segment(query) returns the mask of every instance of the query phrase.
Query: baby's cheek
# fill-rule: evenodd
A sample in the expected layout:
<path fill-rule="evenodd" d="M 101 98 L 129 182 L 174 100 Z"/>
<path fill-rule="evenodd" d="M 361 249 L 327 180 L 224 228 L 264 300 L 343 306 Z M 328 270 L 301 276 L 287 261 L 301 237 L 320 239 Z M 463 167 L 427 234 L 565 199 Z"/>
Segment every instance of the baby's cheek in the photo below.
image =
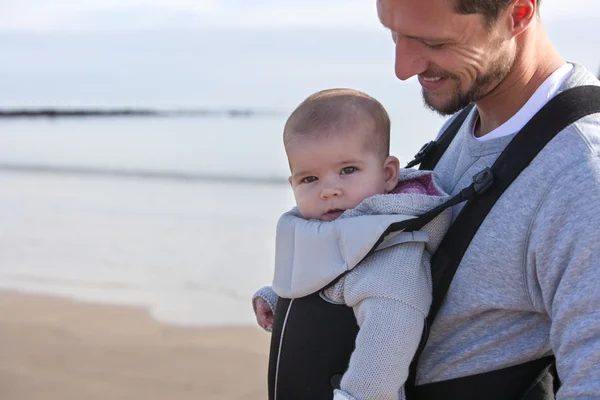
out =
<path fill-rule="evenodd" d="M 307 213 L 305 209 L 300 205 L 296 205 L 298 206 L 298 209 L 303 218 L 307 219 Z"/>
<path fill-rule="evenodd" d="M 318 191 L 316 191 L 314 187 L 306 185 L 302 185 L 294 190 L 294 194 L 297 206 L 304 219 L 308 219 L 317 218 L 321 215 L 320 212 L 319 196 Z"/>
<path fill-rule="evenodd" d="M 318 215 L 313 208 L 314 207 L 311 207 L 305 203 L 300 203 L 298 204 L 297 205 L 300 212 L 300 213 L 304 219 L 309 219 L 316 218 Z"/>
<path fill-rule="evenodd" d="M 309 213 L 310 215 L 310 207 L 307 201 L 307 199 L 301 196 L 296 196 L 295 198 L 298 209 L 304 218 L 310 218 Z"/>

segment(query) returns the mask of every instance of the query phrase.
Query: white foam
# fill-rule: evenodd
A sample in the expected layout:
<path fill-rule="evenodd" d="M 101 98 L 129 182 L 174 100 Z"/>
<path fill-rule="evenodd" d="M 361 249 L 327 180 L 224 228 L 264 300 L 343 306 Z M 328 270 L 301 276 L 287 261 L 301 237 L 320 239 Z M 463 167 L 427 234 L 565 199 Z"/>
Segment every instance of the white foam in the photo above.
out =
<path fill-rule="evenodd" d="M 253 320 L 250 298 L 254 291 L 272 279 L 275 225 L 279 215 L 293 205 L 293 198 L 287 186 L 141 181 L 125 179 L 91 178 L 11 173 L 0 174 L 0 255 L 0 288 L 63 296 L 86 301 L 143 306 L 157 319 L 171 323 L 193 325 L 213 325 L 250 324 Z"/>

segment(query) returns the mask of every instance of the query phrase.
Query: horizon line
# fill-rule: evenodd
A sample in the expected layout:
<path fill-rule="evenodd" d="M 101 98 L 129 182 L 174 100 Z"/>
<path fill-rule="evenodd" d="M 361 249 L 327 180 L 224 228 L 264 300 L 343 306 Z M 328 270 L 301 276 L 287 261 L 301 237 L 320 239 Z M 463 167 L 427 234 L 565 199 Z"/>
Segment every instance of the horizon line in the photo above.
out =
<path fill-rule="evenodd" d="M 276 116 L 285 115 L 282 111 L 237 107 L 217 109 L 202 108 L 186 109 L 165 109 L 125 107 L 115 108 L 87 107 L 60 107 L 56 108 L 52 107 L 20 107 L 16 108 L 0 108 L 0 118 L 30 118 L 91 117 L 215 117 L 224 116 L 234 118 L 248 118 L 258 116 Z"/>

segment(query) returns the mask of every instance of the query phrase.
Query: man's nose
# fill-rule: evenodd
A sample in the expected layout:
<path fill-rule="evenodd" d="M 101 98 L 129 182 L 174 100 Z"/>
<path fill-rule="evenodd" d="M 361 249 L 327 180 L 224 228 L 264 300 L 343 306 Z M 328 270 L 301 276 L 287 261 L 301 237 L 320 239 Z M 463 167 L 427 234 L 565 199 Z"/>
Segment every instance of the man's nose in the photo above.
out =
<path fill-rule="evenodd" d="M 407 38 L 398 35 L 394 38 L 395 44 L 395 75 L 401 80 L 405 80 L 415 75 L 421 74 L 427 70 L 428 66 L 427 62 L 421 54 L 422 50 L 417 42 L 413 39 Z"/>

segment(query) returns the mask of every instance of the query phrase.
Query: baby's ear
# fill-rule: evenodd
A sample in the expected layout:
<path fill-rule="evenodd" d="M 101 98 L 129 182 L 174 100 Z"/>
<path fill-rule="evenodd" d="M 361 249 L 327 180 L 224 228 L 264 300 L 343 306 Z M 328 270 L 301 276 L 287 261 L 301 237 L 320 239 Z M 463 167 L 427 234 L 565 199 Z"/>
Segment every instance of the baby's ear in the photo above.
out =
<path fill-rule="evenodd" d="M 399 161 L 396 157 L 392 156 L 388 156 L 384 162 L 384 166 L 385 187 L 387 192 L 390 192 L 397 186 L 399 177 Z"/>

